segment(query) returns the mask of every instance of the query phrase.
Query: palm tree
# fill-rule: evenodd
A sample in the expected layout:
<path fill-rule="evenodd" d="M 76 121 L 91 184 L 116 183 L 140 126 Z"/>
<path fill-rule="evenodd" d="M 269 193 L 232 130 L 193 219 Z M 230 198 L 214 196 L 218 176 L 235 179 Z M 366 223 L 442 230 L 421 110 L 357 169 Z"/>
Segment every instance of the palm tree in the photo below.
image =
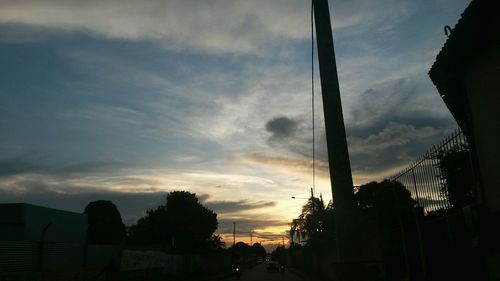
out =
<path fill-rule="evenodd" d="M 319 198 L 312 196 L 309 198 L 305 205 L 302 206 L 301 214 L 297 218 L 292 220 L 290 227 L 290 233 L 291 237 L 297 236 L 300 239 L 308 239 L 314 236 L 319 233 L 323 230 L 323 225 L 325 213 L 326 208 L 321 195 Z"/>

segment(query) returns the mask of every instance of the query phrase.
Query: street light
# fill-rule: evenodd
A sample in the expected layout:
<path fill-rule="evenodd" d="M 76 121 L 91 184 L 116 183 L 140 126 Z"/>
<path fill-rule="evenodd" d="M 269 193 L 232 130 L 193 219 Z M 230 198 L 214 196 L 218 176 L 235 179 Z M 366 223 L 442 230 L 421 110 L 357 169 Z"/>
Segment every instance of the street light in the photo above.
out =
<path fill-rule="evenodd" d="M 291 199 L 302 199 L 309 200 L 310 198 L 314 198 L 314 192 L 312 187 L 311 189 L 311 196 L 308 198 L 299 197 L 291 196 Z"/>

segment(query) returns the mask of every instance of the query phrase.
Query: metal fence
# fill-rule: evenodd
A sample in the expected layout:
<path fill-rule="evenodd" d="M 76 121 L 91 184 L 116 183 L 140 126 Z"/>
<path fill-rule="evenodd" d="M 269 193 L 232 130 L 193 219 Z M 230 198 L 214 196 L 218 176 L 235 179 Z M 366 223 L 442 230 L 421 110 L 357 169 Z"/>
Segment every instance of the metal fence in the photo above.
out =
<path fill-rule="evenodd" d="M 425 213 L 441 209 L 449 209 L 452 205 L 445 191 L 446 182 L 439 168 L 440 158 L 445 153 L 458 149 L 464 149 L 468 150 L 469 146 L 465 136 L 459 129 L 442 140 L 439 144 L 435 145 L 426 153 L 406 168 L 388 179 L 398 181 L 404 185 L 406 189 L 410 192 L 413 199 L 415 199 L 418 205 L 423 208 Z"/>

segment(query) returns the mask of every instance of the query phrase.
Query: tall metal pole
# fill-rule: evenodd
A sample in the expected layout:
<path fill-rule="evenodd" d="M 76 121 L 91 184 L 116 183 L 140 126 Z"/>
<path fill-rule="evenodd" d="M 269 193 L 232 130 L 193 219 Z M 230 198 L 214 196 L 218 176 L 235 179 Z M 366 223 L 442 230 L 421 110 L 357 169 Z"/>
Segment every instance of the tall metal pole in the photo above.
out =
<path fill-rule="evenodd" d="M 316 27 L 317 46 L 319 63 L 322 93 L 326 134 L 331 184 L 336 213 L 338 254 L 340 260 L 350 260 L 349 256 L 353 250 L 354 240 L 352 228 L 352 219 L 353 200 L 354 192 L 344 123 L 338 79 L 335 56 L 332 32 L 328 4 L 328 0 L 313 0 L 313 8 Z"/>
<path fill-rule="evenodd" d="M 236 222 L 233 222 L 233 248 L 235 245 L 235 228 Z"/>

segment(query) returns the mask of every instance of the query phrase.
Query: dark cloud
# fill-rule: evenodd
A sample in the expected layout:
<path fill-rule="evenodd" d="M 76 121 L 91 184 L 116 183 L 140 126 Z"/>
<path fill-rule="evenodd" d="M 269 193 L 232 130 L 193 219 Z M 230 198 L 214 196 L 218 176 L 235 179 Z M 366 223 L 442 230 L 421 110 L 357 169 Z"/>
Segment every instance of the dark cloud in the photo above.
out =
<path fill-rule="evenodd" d="M 296 154 L 303 158 L 311 159 L 312 155 L 312 129 L 308 123 L 303 119 L 299 118 L 294 119 L 286 117 L 275 117 L 267 122 L 265 127 L 268 132 L 272 133 L 268 140 L 267 144 L 275 149 L 282 150 Z M 316 139 L 316 144 L 321 143 L 325 143 L 319 138 Z M 317 149 L 321 146 L 326 148 L 326 145 L 321 145 L 316 147 Z M 318 133 L 322 134 L 324 139 L 324 133 Z"/>
<path fill-rule="evenodd" d="M 127 167 L 127 164 L 115 162 L 92 161 L 69 164 L 54 164 L 49 161 L 47 157 L 42 156 L 40 153 L 27 153 L 9 158 L 0 159 L 0 177 L 5 177 L 24 174 L 42 174 L 63 177 L 79 174 L 90 173 L 96 173 L 114 171 Z"/>
<path fill-rule="evenodd" d="M 287 138 L 292 136 L 296 132 L 299 122 L 299 121 L 291 119 L 287 117 L 281 116 L 283 117 L 276 117 L 272 119 L 267 122 L 265 127 L 268 132 L 272 133 L 271 139 L 279 140 Z"/>
<path fill-rule="evenodd" d="M 158 183 L 154 180 L 139 178 L 117 177 L 113 178 L 113 185 L 127 187 L 126 191 L 103 189 L 103 187 L 86 185 L 82 186 L 74 182 L 79 180 L 79 176 L 86 176 L 81 174 L 71 176 L 65 172 L 76 172 L 81 173 L 86 170 L 91 175 L 96 175 L 89 172 L 94 170 L 94 165 L 76 165 L 62 169 L 47 169 L 33 165 L 25 165 L 18 161 L 3 161 L 13 167 L 15 162 L 19 168 L 6 172 L 0 180 L 0 203 L 27 203 L 76 212 L 82 212 L 88 203 L 97 200 L 110 200 L 118 207 L 125 223 L 129 225 L 134 223 L 145 214 L 146 210 L 155 208 L 159 205 L 165 203 L 167 192 L 154 188 Z M 241 211 L 265 208 L 276 206 L 274 201 L 259 201 L 251 202 L 247 200 L 231 201 L 209 201 L 210 194 L 196 194 L 200 202 L 208 208 L 221 215 L 228 213 L 236 214 Z M 134 190 L 134 186 L 141 186 Z M 150 188 L 144 187 L 149 184 Z"/>
<path fill-rule="evenodd" d="M 10 158 L 12 159 L 4 159 L 0 160 L 0 177 L 3 176 L 7 176 L 25 173 L 28 173 L 36 171 L 46 170 L 46 168 L 41 166 L 34 165 L 33 163 L 24 162 L 20 159 L 14 158 Z"/>
<path fill-rule="evenodd" d="M 450 115 L 443 114 L 443 110 L 446 110 L 443 103 L 432 86 L 427 77 L 417 76 L 419 77 L 405 78 L 397 79 L 383 82 L 368 89 L 358 96 L 355 105 L 347 114 L 351 121 L 347 124 L 346 128 L 348 136 L 364 137 L 381 132 L 390 122 L 409 125 L 419 128 L 425 127 L 446 128 L 456 126 Z"/>
<path fill-rule="evenodd" d="M 107 191 L 96 191 L 77 193 L 61 192 L 53 190 L 52 188 L 40 181 L 24 181 L 21 189 L 10 190 L 0 189 L 0 203 L 28 203 L 58 209 L 82 213 L 87 204 L 93 201 L 100 200 L 110 200 L 117 206 L 125 223 L 129 225 L 135 223 L 137 219 L 144 215 L 146 210 L 154 208 L 161 204 L 165 204 L 165 198 L 166 192 L 141 192 L 131 193 Z"/>
<path fill-rule="evenodd" d="M 276 203 L 271 201 L 262 201 L 250 202 L 247 200 L 240 200 L 238 201 L 209 201 L 203 202 L 204 206 L 218 213 L 228 213 L 239 212 L 247 210 L 258 209 L 276 206 Z"/>
<path fill-rule="evenodd" d="M 346 132 L 348 137 L 349 151 L 352 169 L 355 176 L 368 175 L 374 175 L 379 178 L 371 178 L 379 181 L 385 172 L 409 163 L 427 151 L 434 144 L 438 142 L 457 126 L 451 116 L 444 113 L 445 108 L 426 77 L 414 77 L 385 81 L 368 89 L 358 96 L 355 105 L 351 111 L 347 112 Z M 312 158 L 312 129 L 304 122 L 294 121 L 284 117 L 271 119 L 266 126 L 267 131 L 274 132 L 268 142 L 274 148 L 278 147 L 299 156 L 305 161 Z M 317 167 L 321 166 L 324 171 L 328 170 L 328 154 L 326 144 L 326 137 L 323 124 L 317 124 L 315 140 L 315 156 Z M 269 161 L 274 159 L 253 156 L 251 160 L 261 163 L 283 166 L 283 162 Z M 303 170 L 310 169 L 304 161 Z M 269 124 L 273 124 L 272 131 Z"/>
<path fill-rule="evenodd" d="M 451 132 L 456 125 L 451 116 L 444 113 L 445 108 L 426 77 L 422 75 L 417 77 L 391 80 L 375 85 L 361 94 L 356 105 L 350 113 L 352 121 L 347 127 L 347 132 L 352 169 L 354 173 L 379 173 L 409 163 L 427 151 L 434 144 L 438 142 L 447 134 Z"/>
<path fill-rule="evenodd" d="M 412 125 L 393 123 L 389 123 L 382 131 L 363 138 L 355 137 L 348 138 L 349 146 L 349 151 L 353 173 L 375 173 L 382 172 L 391 168 L 410 163 L 429 149 L 434 144 L 444 137 L 448 131 L 442 128 L 429 127 L 417 128 Z"/>

